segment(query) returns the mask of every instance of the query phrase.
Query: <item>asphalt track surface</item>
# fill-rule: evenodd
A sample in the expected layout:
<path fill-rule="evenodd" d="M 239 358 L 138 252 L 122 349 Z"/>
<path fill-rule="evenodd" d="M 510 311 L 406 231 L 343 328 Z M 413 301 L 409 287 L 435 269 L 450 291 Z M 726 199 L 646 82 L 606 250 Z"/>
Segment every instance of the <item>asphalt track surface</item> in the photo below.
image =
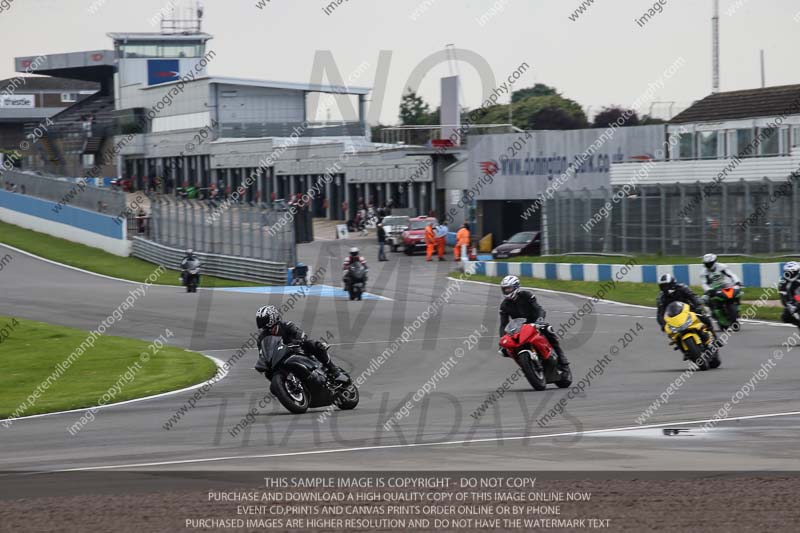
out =
<path fill-rule="evenodd" d="M 697 422 L 709 419 L 747 383 L 794 329 L 760 323 L 747 323 L 722 351 L 723 365 L 719 370 L 695 373 L 644 424 L 656 426 L 640 429 L 635 419 L 688 367 L 657 329 L 653 310 L 604 302 L 569 331 L 565 341 L 577 383 L 614 346 L 620 348 L 602 375 L 596 376 L 585 391 L 568 401 L 566 412 L 541 427 L 535 422 L 567 394 L 567 390 L 532 391 L 522 378 L 478 420 L 470 415 L 516 370 L 514 364 L 496 355 L 499 289 L 481 283 L 463 283 L 439 314 L 425 322 L 361 387 L 361 403 L 355 411 L 336 411 L 320 422 L 321 408 L 299 416 L 289 414 L 275 401 L 260 409 L 257 402 L 269 392 L 266 380 L 252 369 L 257 354 L 252 350 L 168 431 L 163 425 L 192 396 L 192 391 L 99 410 L 94 421 L 73 437 L 66 429 L 80 418 L 79 412 L 16 420 L 10 428 L 0 427 L 0 471 L 111 470 L 481 470 L 710 471 L 797 470 L 800 466 L 798 416 L 784 414 L 800 411 L 797 389 L 800 348 L 792 349 L 729 413 L 730 419 L 706 433 Z M 375 246 L 363 246 L 371 263 L 369 290 L 390 300 L 350 302 L 343 298 L 305 296 L 288 315 L 316 337 L 329 336 L 336 361 L 356 377 L 446 289 L 453 262 L 424 263 L 424 258 L 390 254 L 391 262 L 375 263 Z M 253 334 L 255 309 L 268 303 L 281 304 L 288 297 L 206 290 L 190 296 L 177 287 L 154 286 L 107 333 L 150 341 L 168 328 L 174 333 L 171 343 L 226 360 Z M 89 330 L 110 314 L 136 285 L 68 269 L 0 247 L 14 258 L 0 273 L 0 313 Z M 300 257 L 313 268 L 325 265 L 325 283 L 338 285 L 340 262 L 350 242 L 330 241 L 301 246 Z M 465 352 L 431 393 L 425 395 L 395 427 L 385 431 L 384 425 L 459 349 Z M 586 298 L 542 292 L 538 295 L 555 327 L 569 319 Z M 254 424 L 234 437 L 229 432 L 254 405 L 259 411 Z M 620 336 L 639 322 L 643 328 L 625 348 Z M 466 338 L 483 326 L 487 332 L 472 349 Z M 668 437 L 663 429 L 689 429 Z"/>

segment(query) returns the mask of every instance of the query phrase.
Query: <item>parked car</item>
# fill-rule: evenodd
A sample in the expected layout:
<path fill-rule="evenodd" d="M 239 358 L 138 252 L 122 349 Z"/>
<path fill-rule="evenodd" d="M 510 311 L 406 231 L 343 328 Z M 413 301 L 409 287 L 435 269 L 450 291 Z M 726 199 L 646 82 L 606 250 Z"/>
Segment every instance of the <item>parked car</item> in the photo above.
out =
<path fill-rule="evenodd" d="M 382 222 L 386 236 L 386 245 L 390 246 L 391 252 L 397 252 L 399 247 L 403 244 L 402 235 L 405 230 L 409 227 L 409 216 L 397 216 L 391 215 L 383 218 Z"/>
<path fill-rule="evenodd" d="M 408 255 L 412 255 L 417 249 L 425 249 L 426 245 L 425 240 L 425 229 L 431 221 L 436 227 L 437 223 L 437 218 L 421 216 L 409 219 L 409 223 L 408 227 L 402 234 L 402 239 L 404 248 L 404 252 Z"/>
<path fill-rule="evenodd" d="M 521 232 L 514 235 L 509 239 L 504 241 L 491 252 L 494 259 L 501 259 L 520 256 L 532 256 L 541 254 L 541 232 L 535 231 L 530 232 Z"/>
<path fill-rule="evenodd" d="M 121 190 L 125 192 L 133 192 L 133 180 L 129 178 L 113 178 L 110 183 L 113 190 Z"/>

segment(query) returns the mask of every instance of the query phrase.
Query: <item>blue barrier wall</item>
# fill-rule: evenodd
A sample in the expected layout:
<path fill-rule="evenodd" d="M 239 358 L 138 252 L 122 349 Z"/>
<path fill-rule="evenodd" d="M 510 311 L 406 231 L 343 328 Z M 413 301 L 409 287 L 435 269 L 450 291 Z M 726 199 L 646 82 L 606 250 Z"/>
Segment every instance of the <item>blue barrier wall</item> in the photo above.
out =
<path fill-rule="evenodd" d="M 639 283 L 657 283 L 658 278 L 665 273 L 671 273 L 679 282 L 692 285 L 701 285 L 704 268 L 701 264 L 683 265 L 649 265 L 545 263 L 485 262 L 475 262 L 476 273 L 491 276 L 515 275 L 519 277 L 555 280 L 586 281 L 607 281 L 612 280 Z M 785 262 L 777 263 L 729 263 L 728 267 L 739 277 L 745 287 L 772 287 L 779 281 Z"/>

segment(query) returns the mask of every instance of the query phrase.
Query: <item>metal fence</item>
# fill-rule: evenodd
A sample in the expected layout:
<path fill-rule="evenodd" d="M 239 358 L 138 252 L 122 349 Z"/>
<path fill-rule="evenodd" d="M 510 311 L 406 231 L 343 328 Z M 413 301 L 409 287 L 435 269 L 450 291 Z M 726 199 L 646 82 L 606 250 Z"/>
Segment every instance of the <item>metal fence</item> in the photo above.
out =
<path fill-rule="evenodd" d="M 752 181 L 640 186 L 625 192 L 619 187 L 594 191 L 567 191 L 559 193 L 544 206 L 549 253 L 583 252 L 660 254 L 667 255 L 699 255 L 707 252 L 747 254 L 800 252 L 800 194 L 795 176 L 783 181 Z"/>
<path fill-rule="evenodd" d="M 96 187 L 84 184 L 83 181 L 69 181 L 64 178 L 33 175 L 32 173 L 10 170 L 0 173 L 0 187 L 12 184 L 16 186 L 17 192 L 79 208 L 116 215 L 124 211 L 126 206 L 126 193 Z"/>
<path fill-rule="evenodd" d="M 151 198 L 150 215 L 146 228 L 148 237 L 156 243 L 184 250 L 190 248 L 200 252 L 272 261 L 291 266 L 297 262 L 294 219 L 291 211 L 281 211 L 268 208 L 266 204 L 235 204 L 228 206 L 217 202 L 184 200 L 167 197 Z"/>
<path fill-rule="evenodd" d="M 286 267 L 283 263 L 272 262 L 249 258 L 233 257 L 215 254 L 198 253 L 197 255 L 201 263 L 201 274 L 211 275 L 231 279 L 278 285 L 286 285 L 288 275 Z M 164 246 L 139 237 L 133 237 L 132 242 L 132 255 L 150 262 L 176 270 L 180 270 L 180 264 L 185 255 L 185 250 Z"/>

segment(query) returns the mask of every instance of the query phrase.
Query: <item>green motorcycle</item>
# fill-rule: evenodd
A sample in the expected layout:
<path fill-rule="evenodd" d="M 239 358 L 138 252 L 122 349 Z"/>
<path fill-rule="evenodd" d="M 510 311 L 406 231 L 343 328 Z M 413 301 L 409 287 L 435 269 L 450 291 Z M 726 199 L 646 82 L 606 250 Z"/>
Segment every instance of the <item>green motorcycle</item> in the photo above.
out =
<path fill-rule="evenodd" d="M 728 282 L 722 282 L 712 286 L 711 290 L 707 294 L 707 304 L 711 310 L 711 314 L 722 331 L 733 330 L 737 332 L 740 326 L 739 319 L 739 309 L 743 292 L 742 287 Z"/>

